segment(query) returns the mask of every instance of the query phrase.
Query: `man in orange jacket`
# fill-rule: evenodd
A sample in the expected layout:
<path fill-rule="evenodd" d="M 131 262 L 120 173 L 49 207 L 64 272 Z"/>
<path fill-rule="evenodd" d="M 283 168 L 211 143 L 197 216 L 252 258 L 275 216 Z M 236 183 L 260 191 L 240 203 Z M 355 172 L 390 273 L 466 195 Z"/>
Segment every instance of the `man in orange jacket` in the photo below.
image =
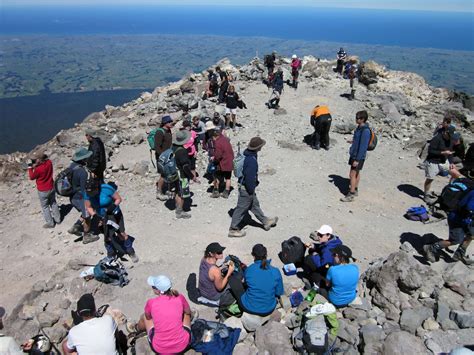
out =
<path fill-rule="evenodd" d="M 329 150 L 330 142 L 329 135 L 329 131 L 331 126 L 332 118 L 328 106 L 322 105 L 323 106 L 318 105 L 312 110 L 310 123 L 314 127 L 315 131 L 312 137 L 311 148 L 318 150 L 322 147 L 326 150 Z"/>

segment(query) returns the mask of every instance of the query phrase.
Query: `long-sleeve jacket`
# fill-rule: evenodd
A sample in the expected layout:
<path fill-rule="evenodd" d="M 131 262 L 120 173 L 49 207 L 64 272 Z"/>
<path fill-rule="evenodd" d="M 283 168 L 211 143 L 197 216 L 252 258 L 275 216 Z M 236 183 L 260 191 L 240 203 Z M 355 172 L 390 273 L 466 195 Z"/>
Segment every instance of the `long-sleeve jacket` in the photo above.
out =
<path fill-rule="evenodd" d="M 428 150 L 428 154 L 426 160 L 432 163 L 438 164 L 442 164 L 446 162 L 447 158 L 446 156 L 441 154 L 442 151 L 448 150 L 453 151 L 453 143 L 451 139 L 445 140 L 441 131 L 431 139 Z"/>
<path fill-rule="evenodd" d="M 89 144 L 88 150 L 93 153 L 87 162 L 87 167 L 94 173 L 103 173 L 106 167 L 106 159 L 105 148 L 103 143 L 101 139 L 97 137 L 93 137 Z"/>
<path fill-rule="evenodd" d="M 243 168 L 243 177 L 239 179 L 239 182 L 244 185 L 245 189 L 249 194 L 253 194 L 258 184 L 258 169 L 257 152 L 246 149 L 243 154 L 245 157 Z"/>
<path fill-rule="evenodd" d="M 180 174 L 181 179 L 182 178 L 193 179 L 194 176 L 191 170 L 191 162 L 189 158 L 188 152 L 184 147 L 180 146 L 175 146 L 174 144 L 173 149 L 173 150 L 175 154 L 176 164 Z"/>
<path fill-rule="evenodd" d="M 36 180 L 37 189 L 42 192 L 49 191 L 53 189 L 53 166 L 51 160 L 48 159 L 43 162 L 35 167 L 28 168 L 29 180 Z"/>
<path fill-rule="evenodd" d="M 332 236 L 326 243 L 322 243 L 318 245 L 315 244 L 314 250 L 317 251 L 317 255 L 312 255 L 313 262 L 317 268 L 325 267 L 327 265 L 334 265 L 334 259 L 333 254 L 331 250 L 337 246 L 342 244 L 341 240 L 336 236 Z"/>
<path fill-rule="evenodd" d="M 164 130 L 159 129 L 156 131 L 155 136 L 155 154 L 157 158 L 158 159 L 161 154 L 172 146 L 172 135 L 170 131 L 164 128 L 162 129 Z"/>
<path fill-rule="evenodd" d="M 232 147 L 228 138 L 221 134 L 215 141 L 215 145 L 214 160 L 218 164 L 221 171 L 232 171 L 233 167 L 234 153 Z"/>
<path fill-rule="evenodd" d="M 367 151 L 370 139 L 371 133 L 368 124 L 364 124 L 357 127 L 354 133 L 353 142 L 350 148 L 350 158 L 356 161 L 360 161 L 366 158 Z"/>

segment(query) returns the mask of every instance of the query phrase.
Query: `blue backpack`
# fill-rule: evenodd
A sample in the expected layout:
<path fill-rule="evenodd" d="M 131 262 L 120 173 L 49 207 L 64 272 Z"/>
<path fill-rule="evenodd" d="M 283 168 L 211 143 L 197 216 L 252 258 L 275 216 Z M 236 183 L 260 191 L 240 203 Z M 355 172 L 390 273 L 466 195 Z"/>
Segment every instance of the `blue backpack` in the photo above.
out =
<path fill-rule="evenodd" d="M 245 156 L 241 153 L 240 148 L 240 141 L 238 144 L 238 151 L 236 157 L 235 157 L 233 162 L 234 172 L 234 176 L 238 178 L 239 180 L 242 176 L 243 178 L 243 170 L 245 158 Z"/>
<path fill-rule="evenodd" d="M 175 151 L 171 148 L 169 148 L 162 153 L 161 153 L 157 162 L 157 167 L 158 171 L 165 180 L 167 182 L 174 182 L 179 178 L 177 164 L 176 166 Z M 176 150 L 181 149 L 185 149 L 179 146 Z"/>
<path fill-rule="evenodd" d="M 98 281 L 116 286 L 124 287 L 129 283 L 128 274 L 125 268 L 121 262 L 117 260 L 110 261 L 106 258 L 100 260 L 98 264 L 94 268 L 94 278 Z"/>
<path fill-rule="evenodd" d="M 409 220 L 416 221 L 420 221 L 424 223 L 428 221 L 429 217 L 427 209 L 422 205 L 423 206 L 417 206 L 409 208 L 405 214 L 404 217 L 408 219 Z"/>

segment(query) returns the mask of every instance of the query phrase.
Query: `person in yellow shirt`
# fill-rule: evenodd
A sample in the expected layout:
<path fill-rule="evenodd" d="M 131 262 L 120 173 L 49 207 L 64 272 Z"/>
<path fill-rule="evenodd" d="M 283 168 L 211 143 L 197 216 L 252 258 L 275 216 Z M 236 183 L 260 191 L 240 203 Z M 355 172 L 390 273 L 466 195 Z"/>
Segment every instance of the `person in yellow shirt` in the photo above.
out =
<path fill-rule="evenodd" d="M 311 146 L 314 149 L 319 150 L 322 146 L 325 150 L 329 150 L 330 144 L 329 133 L 331 125 L 332 119 L 328 106 L 322 105 L 318 105 L 312 110 L 310 122 L 313 127 L 314 127 L 315 131 L 312 137 Z"/>

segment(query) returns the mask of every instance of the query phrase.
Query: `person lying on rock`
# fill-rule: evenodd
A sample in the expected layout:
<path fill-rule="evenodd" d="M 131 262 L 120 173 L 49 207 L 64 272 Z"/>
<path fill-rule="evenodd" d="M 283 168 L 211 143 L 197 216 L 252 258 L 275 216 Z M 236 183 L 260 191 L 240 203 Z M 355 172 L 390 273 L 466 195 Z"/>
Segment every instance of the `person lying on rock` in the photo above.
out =
<path fill-rule="evenodd" d="M 192 339 L 191 334 L 191 309 L 185 297 L 172 288 L 172 284 L 169 278 L 163 275 L 157 276 L 150 276 L 147 281 L 156 297 L 148 300 L 145 306 L 144 313 L 140 318 L 139 323 L 127 323 L 127 330 L 131 333 L 138 333 L 146 331 L 151 349 L 153 352 L 161 354 L 181 354 L 186 352 L 190 347 Z"/>
<path fill-rule="evenodd" d="M 238 275 L 234 274 L 230 277 L 229 282 L 232 292 L 238 304 L 241 311 L 260 316 L 266 316 L 271 314 L 275 309 L 277 305 L 277 298 L 284 294 L 282 278 L 280 270 L 270 265 L 271 260 L 267 258 L 267 248 L 261 244 L 256 244 L 252 249 L 252 255 L 254 258 L 254 263 L 248 266 L 244 272 L 244 282 Z"/>
<path fill-rule="evenodd" d="M 340 245 L 331 250 L 334 258 L 334 265 L 329 268 L 326 277 L 326 288 L 320 288 L 318 292 L 327 299 L 335 306 L 339 308 L 347 306 L 350 303 L 357 297 L 357 288 L 359 277 L 359 270 L 358 266 L 354 264 L 350 264 L 350 259 L 356 260 L 352 256 L 352 252 L 350 248 L 344 245 Z M 330 291 L 326 291 L 327 288 Z"/>
<path fill-rule="evenodd" d="M 332 227 L 328 225 L 323 225 L 315 232 L 311 233 L 310 238 L 316 241 L 318 243 L 309 243 L 305 245 L 308 249 L 308 254 L 304 260 L 303 268 L 311 284 L 315 284 L 319 287 L 323 287 L 327 286 L 322 282 L 325 278 L 329 267 L 334 265 L 334 259 L 332 249 L 343 244 L 342 243 L 338 236 L 334 235 Z"/>
<path fill-rule="evenodd" d="M 138 262 L 139 260 L 133 247 L 133 239 L 125 232 L 124 217 L 119 205 L 123 201 L 117 190 L 118 188 L 114 182 L 99 184 L 96 189 L 88 189 L 84 196 L 85 206 L 88 213 L 93 219 L 96 214 L 100 219 L 100 223 L 104 229 L 104 242 L 108 257 L 111 258 L 115 257 L 117 253 L 117 248 L 115 244 L 115 235 L 119 238 L 126 252 L 134 263 Z"/>
<path fill-rule="evenodd" d="M 201 297 L 197 300 L 203 303 L 218 306 L 223 292 L 227 285 L 230 277 L 234 271 L 234 267 L 233 263 L 229 263 L 226 273 L 223 276 L 221 268 L 217 265 L 217 261 L 223 259 L 223 252 L 225 248 L 215 241 L 207 246 L 200 264 L 199 271 L 199 276 L 198 289 Z"/>

